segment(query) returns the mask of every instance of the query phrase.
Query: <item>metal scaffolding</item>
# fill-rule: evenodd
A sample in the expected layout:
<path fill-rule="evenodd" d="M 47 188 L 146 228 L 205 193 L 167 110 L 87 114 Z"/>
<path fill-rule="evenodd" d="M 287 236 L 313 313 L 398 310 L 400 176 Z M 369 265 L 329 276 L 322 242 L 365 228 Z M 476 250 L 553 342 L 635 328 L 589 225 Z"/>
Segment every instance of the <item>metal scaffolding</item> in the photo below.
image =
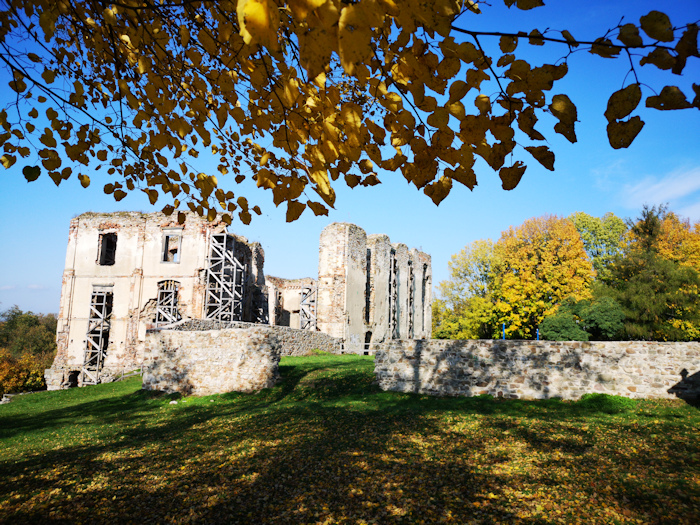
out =
<path fill-rule="evenodd" d="M 243 320 L 244 291 L 247 267 L 234 257 L 235 240 L 232 235 L 222 233 L 212 235 L 207 270 L 207 284 L 205 304 L 206 318 L 226 322 Z"/>
<path fill-rule="evenodd" d="M 317 316 L 317 311 L 316 307 L 317 301 L 317 286 L 304 286 L 301 290 L 300 317 L 300 328 L 303 330 L 316 330 Z"/>
<path fill-rule="evenodd" d="M 158 293 L 156 309 L 156 317 L 155 322 L 156 326 L 171 324 L 180 320 L 181 316 L 178 309 L 178 300 L 179 282 L 171 280 L 168 280 L 159 282 L 158 287 Z"/>
<path fill-rule="evenodd" d="M 82 385 L 94 385 L 99 383 L 100 375 L 103 365 L 107 347 L 109 343 L 110 322 L 113 300 L 113 292 L 99 289 L 94 289 L 91 297 L 90 312 L 86 337 L 86 345 L 84 353 L 84 360 L 82 370 Z"/>
<path fill-rule="evenodd" d="M 415 281 L 413 266 L 412 261 L 408 261 L 408 338 L 413 340 L 414 336 L 414 299 Z"/>
<path fill-rule="evenodd" d="M 390 256 L 389 298 L 389 328 L 391 335 L 391 339 L 399 339 L 398 313 L 398 260 L 397 262 L 395 251 L 392 249 Z"/>

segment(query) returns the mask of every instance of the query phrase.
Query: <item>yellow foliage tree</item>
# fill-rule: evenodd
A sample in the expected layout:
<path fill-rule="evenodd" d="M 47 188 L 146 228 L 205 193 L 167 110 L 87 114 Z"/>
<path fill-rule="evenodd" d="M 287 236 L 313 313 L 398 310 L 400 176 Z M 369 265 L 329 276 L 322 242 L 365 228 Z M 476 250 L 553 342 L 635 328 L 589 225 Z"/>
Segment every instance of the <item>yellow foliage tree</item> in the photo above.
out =
<path fill-rule="evenodd" d="M 219 211 L 229 223 L 236 213 L 245 224 L 262 211 L 244 195 L 221 189 L 217 176 L 230 176 L 239 184 L 248 177 L 272 193 L 274 205 L 287 204 L 287 221 L 295 220 L 308 207 L 318 216 L 334 206 L 338 179 L 351 187 L 378 185 L 381 170 L 396 171 L 439 204 L 456 181 L 472 189 L 477 180 L 472 166 L 477 155 L 498 172 L 505 190 L 516 188 L 527 167 L 522 161 L 505 161 L 519 144 L 547 169 L 554 170 L 554 156 L 535 127 L 543 112 L 556 116 L 555 131 L 575 143 L 576 106 L 565 93 L 550 94 L 556 82 L 568 73 L 566 57 L 536 67 L 515 55 L 518 45 L 559 44 L 567 54 L 584 49 L 606 58 L 625 55 L 625 74 L 631 66 L 631 83 L 611 96 L 606 112 L 610 145 L 627 148 L 644 124 L 639 115 L 631 116 L 644 97 L 635 64 L 648 64 L 680 75 L 690 57 L 697 57 L 697 24 L 674 27 L 666 15 L 654 10 L 635 23 L 618 24 L 599 39 L 575 39 L 568 30 L 497 33 L 467 29 L 470 19 L 481 11 L 472 0 L 357 0 L 267 0 L 181 1 L 125 0 L 115 3 L 80 0 L 8 0 L 0 5 L 0 61 L 9 75 L 13 98 L 0 113 L 0 160 L 7 169 L 23 158 L 23 173 L 30 182 L 46 172 L 57 185 L 75 174 L 86 188 L 90 183 L 89 172 L 104 170 L 115 178 L 103 189 L 120 201 L 131 190 L 145 191 L 153 205 L 165 194 L 173 201 L 163 208 L 168 215 L 184 205 L 213 219 Z M 670 85 L 645 98 L 647 107 L 665 110 L 700 107 L 700 85 L 691 102 L 678 87 Z M 200 173 L 196 159 L 205 148 L 219 159 L 218 173 Z M 527 10 L 543 5 L 543 0 L 503 0 L 507 6 Z M 499 37 L 500 55 L 487 56 L 482 39 Z M 495 79 L 498 91 L 484 94 L 481 83 Z M 528 138 L 515 143 L 516 127 Z"/>
<path fill-rule="evenodd" d="M 577 300 L 591 297 L 590 286 L 595 274 L 577 230 L 570 220 L 552 215 L 530 219 L 517 228 L 512 227 L 503 233 L 495 248 L 492 295 L 495 315 L 499 325 L 505 323 L 506 336 L 510 338 L 533 338 L 537 328 L 546 316 L 553 314 L 564 299 L 571 297 Z"/>
<path fill-rule="evenodd" d="M 700 273 L 700 223 L 696 223 L 691 226 L 689 219 L 680 219 L 673 211 L 665 215 L 661 224 L 661 235 L 659 236 L 658 245 L 659 254 L 664 258 L 675 261 L 682 265 L 691 267 Z"/>

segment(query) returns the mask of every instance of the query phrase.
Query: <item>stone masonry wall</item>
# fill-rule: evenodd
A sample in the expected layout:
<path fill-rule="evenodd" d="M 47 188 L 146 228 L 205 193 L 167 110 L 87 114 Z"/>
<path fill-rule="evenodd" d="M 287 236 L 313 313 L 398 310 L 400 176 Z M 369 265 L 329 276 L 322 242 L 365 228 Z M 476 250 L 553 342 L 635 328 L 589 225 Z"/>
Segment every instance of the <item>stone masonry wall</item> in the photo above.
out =
<path fill-rule="evenodd" d="M 279 378 L 279 343 L 276 332 L 268 327 L 260 325 L 251 328 L 203 331 L 154 330 L 148 332 L 145 343 L 143 371 L 143 389 L 182 393 L 186 395 L 209 395 L 234 391 L 251 392 L 274 386 Z"/>
<path fill-rule="evenodd" d="M 686 398 L 700 395 L 700 343 L 618 342 L 568 342 L 477 340 L 394 340 L 377 349 L 375 360 L 375 372 L 379 386 L 384 390 L 440 395 L 470 396 L 484 394 L 508 398 L 535 399 L 551 398 L 576 399 L 587 393 L 603 393 L 634 398 Z"/>
<path fill-rule="evenodd" d="M 189 320 L 168 328 L 174 331 L 203 331 L 237 329 L 262 328 L 274 333 L 279 347 L 280 356 L 299 356 L 308 355 L 314 350 L 319 350 L 331 353 L 341 353 L 342 340 L 317 331 L 303 330 L 280 326 L 270 326 L 241 322 L 230 322 L 224 323 L 212 320 Z"/>

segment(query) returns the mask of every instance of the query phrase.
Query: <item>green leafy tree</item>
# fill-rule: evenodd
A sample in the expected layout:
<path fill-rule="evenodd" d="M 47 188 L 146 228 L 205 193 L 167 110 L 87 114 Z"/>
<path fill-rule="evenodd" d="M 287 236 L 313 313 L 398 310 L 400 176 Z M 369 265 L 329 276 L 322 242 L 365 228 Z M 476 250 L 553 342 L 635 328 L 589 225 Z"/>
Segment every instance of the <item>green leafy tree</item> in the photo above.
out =
<path fill-rule="evenodd" d="M 640 114 L 653 110 L 675 110 L 700 107 L 699 93 L 685 93 L 671 81 L 649 88 L 642 65 L 679 75 L 697 55 L 698 23 L 672 23 L 667 14 L 654 10 L 635 21 L 616 23 L 601 35 L 577 39 L 566 29 L 525 28 L 506 32 L 479 29 L 480 7 L 471 0 L 355 0 L 122 1 L 113 3 L 82 0 L 27 0 L 0 2 L 0 63 L 6 77 L 0 114 L 0 163 L 7 169 L 20 162 L 24 176 L 32 182 L 45 172 L 57 185 L 74 176 L 87 188 L 95 171 L 113 176 L 103 189 L 118 201 L 132 191 L 144 191 L 152 204 L 165 200 L 168 215 L 185 206 L 212 219 L 220 212 L 227 223 L 237 216 L 245 224 L 262 209 L 250 204 L 243 181 L 253 179 L 259 189 L 270 191 L 274 205 L 287 205 L 287 221 L 296 220 L 306 209 L 323 216 L 335 203 L 337 186 L 372 186 L 380 183 L 383 172 L 397 172 L 438 204 L 448 195 L 454 183 L 476 186 L 475 157 L 480 157 L 497 173 L 505 190 L 516 188 L 531 159 L 554 171 L 555 155 L 546 144 L 540 118 L 556 120 L 553 131 L 576 143 L 577 107 L 566 93 L 553 91 L 569 70 L 569 57 L 583 50 L 607 59 L 619 57 L 621 89 L 611 94 L 605 112 L 608 140 L 613 148 L 627 148 L 645 126 Z M 530 63 L 526 45 L 555 50 L 543 63 Z M 528 10 L 544 6 L 543 0 L 504 0 L 505 6 Z M 202 173 L 200 155 L 207 153 L 216 161 L 211 173 Z M 223 189 L 218 177 L 232 179 Z"/>
<path fill-rule="evenodd" d="M 440 298 L 433 302 L 433 333 L 435 338 L 464 339 L 488 338 L 492 331 L 493 306 L 490 296 L 491 283 L 493 278 L 492 269 L 494 262 L 494 243 L 489 240 L 477 240 L 467 246 L 457 254 L 453 255 L 449 263 L 450 278 L 439 285 Z"/>
<path fill-rule="evenodd" d="M 557 312 L 545 318 L 540 325 L 540 337 L 545 340 L 564 341 L 589 341 L 589 334 L 580 326 L 579 321 L 573 313 L 569 310 L 561 307 Z"/>
<path fill-rule="evenodd" d="M 624 313 L 620 305 L 610 297 L 602 296 L 592 300 L 586 300 L 576 301 L 570 298 L 564 301 L 557 311 L 552 315 L 545 318 L 540 326 L 540 334 L 543 339 L 555 340 L 598 341 L 620 339 L 623 334 L 624 324 Z"/>
<path fill-rule="evenodd" d="M 18 357 L 24 353 L 38 355 L 56 352 L 56 318 L 52 315 L 37 315 L 30 311 L 24 312 L 15 305 L 0 314 L 0 348 L 6 348 L 13 355 Z"/>
<path fill-rule="evenodd" d="M 579 233 L 583 242 L 586 252 L 590 258 L 599 280 L 606 281 L 610 275 L 609 267 L 618 255 L 622 255 L 625 245 L 625 235 L 628 229 L 624 220 L 611 213 L 607 213 L 601 218 L 595 217 L 583 212 L 576 212 L 569 217 Z"/>
<path fill-rule="evenodd" d="M 610 296 L 621 305 L 625 315 L 625 330 L 628 338 L 646 340 L 685 340 L 693 338 L 693 331 L 689 332 L 688 327 L 697 327 L 700 322 L 700 276 L 694 268 L 663 257 L 659 250 L 663 222 L 667 209 L 645 206 L 640 217 L 630 228 L 632 238 L 629 251 L 625 257 L 620 257 L 611 268 L 611 276 L 609 284 Z"/>

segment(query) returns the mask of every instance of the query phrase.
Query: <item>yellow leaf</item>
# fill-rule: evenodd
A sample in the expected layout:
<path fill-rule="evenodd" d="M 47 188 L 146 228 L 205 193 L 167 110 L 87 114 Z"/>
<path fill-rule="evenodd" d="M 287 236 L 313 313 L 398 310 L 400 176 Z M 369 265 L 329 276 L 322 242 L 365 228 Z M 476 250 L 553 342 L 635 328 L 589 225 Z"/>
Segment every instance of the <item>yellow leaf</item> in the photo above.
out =
<path fill-rule="evenodd" d="M 536 29 L 533 29 L 529 34 L 529 41 L 530 45 L 535 45 L 540 46 L 544 45 L 544 42 L 542 33 Z"/>
<path fill-rule="evenodd" d="M 472 168 L 463 164 L 458 166 L 454 170 L 450 168 L 445 169 L 445 175 L 458 182 L 466 186 L 471 190 L 475 187 L 477 183 L 475 174 Z M 473 164 L 473 157 L 472 162 Z"/>
<path fill-rule="evenodd" d="M 423 191 L 437 206 L 446 198 L 450 191 L 452 186 L 452 179 L 446 176 L 442 176 L 440 179 L 426 186 Z"/>
<path fill-rule="evenodd" d="M 521 111 L 518 116 L 518 127 L 529 136 L 532 140 L 544 140 L 544 136 L 533 128 L 537 121 L 537 118 L 534 113 L 534 109 L 529 105 L 525 110 Z"/>
<path fill-rule="evenodd" d="M 54 71 L 45 68 L 41 76 L 47 84 L 50 84 L 54 82 L 56 74 Z"/>
<path fill-rule="evenodd" d="M 188 44 L 190 40 L 190 34 L 189 30 L 185 25 L 181 25 L 179 28 L 179 33 L 180 39 L 182 46 L 186 47 Z"/>
<path fill-rule="evenodd" d="M 288 202 L 288 205 L 286 215 L 286 222 L 292 222 L 298 219 L 303 211 L 305 209 L 306 205 L 295 200 L 293 200 Z"/>
<path fill-rule="evenodd" d="M 325 168 L 321 167 L 313 167 L 309 172 L 310 177 L 316 185 L 315 190 L 331 208 L 334 205 L 335 197 L 334 191 L 330 185 L 328 174 Z"/>
<path fill-rule="evenodd" d="M 675 48 L 677 55 L 672 72 L 679 75 L 681 74 L 685 66 L 688 57 L 699 57 L 700 55 L 698 51 L 698 36 L 699 28 L 697 24 L 693 23 L 694 24 L 689 24 L 678 42 Z"/>
<path fill-rule="evenodd" d="M 617 120 L 627 117 L 638 105 L 641 100 L 642 93 L 638 84 L 631 84 L 628 86 L 612 94 L 608 102 L 607 108 L 605 112 L 605 116 L 608 121 Z"/>
<path fill-rule="evenodd" d="M 618 40 L 622 42 L 625 46 L 632 47 L 643 46 L 643 40 L 639 34 L 638 28 L 633 24 L 629 23 L 620 27 L 618 36 Z"/>
<path fill-rule="evenodd" d="M 338 44 L 342 67 L 349 76 L 355 73 L 356 65 L 366 60 L 373 52 L 371 44 L 371 29 L 365 8 L 360 5 L 347 5 L 341 10 L 338 28 Z"/>
<path fill-rule="evenodd" d="M 465 107 L 461 102 L 457 101 L 450 103 L 446 106 L 450 114 L 456 117 L 457 119 L 462 120 L 465 116 Z"/>
<path fill-rule="evenodd" d="M 151 205 L 153 205 L 157 202 L 158 198 L 158 193 L 156 190 L 147 188 L 143 190 L 148 196 Z M 89 178 L 88 180 L 88 185 L 89 183 Z"/>
<path fill-rule="evenodd" d="M 509 53 L 513 52 L 516 48 L 518 43 L 518 37 L 509 36 L 503 35 L 505 36 L 501 36 L 499 44 L 500 48 L 503 53 Z"/>
<path fill-rule="evenodd" d="M 308 200 L 307 204 L 314 214 L 316 216 L 328 215 L 328 209 L 324 206 L 322 204 L 312 201 Z"/>
<path fill-rule="evenodd" d="M 444 129 L 448 127 L 450 114 L 448 110 L 442 107 L 436 109 L 435 112 L 428 116 L 427 121 L 429 125 L 439 129 Z"/>
<path fill-rule="evenodd" d="M 578 47 L 579 44 L 576 40 L 568 30 L 562 30 L 561 33 L 563 37 L 567 42 L 569 46 L 574 47 Z"/>
<path fill-rule="evenodd" d="M 18 93 L 21 93 L 25 91 L 27 87 L 26 83 L 20 78 L 18 80 L 16 77 L 16 79 L 9 82 L 9 85 L 11 89 Z"/>
<path fill-rule="evenodd" d="M 674 39 L 673 29 L 669 17 L 665 14 L 655 10 L 640 18 L 641 27 L 644 32 L 652 39 L 664 42 L 672 42 Z"/>
<path fill-rule="evenodd" d="M 476 97 L 475 101 L 475 105 L 479 110 L 481 115 L 484 115 L 490 112 L 491 106 L 490 100 L 488 96 L 481 94 Z"/>
<path fill-rule="evenodd" d="M 57 146 L 57 143 L 54 137 L 52 132 L 49 128 L 45 128 L 45 132 L 40 138 L 40 142 L 49 148 L 53 148 Z"/>
<path fill-rule="evenodd" d="M 551 171 L 554 171 L 554 165 L 555 157 L 554 153 L 549 150 L 546 146 L 540 146 L 538 147 L 527 147 L 525 148 L 542 166 Z"/>
<path fill-rule="evenodd" d="M 240 34 L 243 38 L 245 43 L 249 45 L 260 44 L 272 50 L 278 49 L 277 30 L 280 22 L 279 17 L 278 7 L 274 1 L 270 0 L 238 0 L 237 12 L 240 29 Z"/>
<path fill-rule="evenodd" d="M 458 57 L 461 60 L 466 63 L 472 63 L 483 58 L 483 54 L 470 42 L 464 42 L 460 43 L 455 52 Z"/>
<path fill-rule="evenodd" d="M 78 174 L 78 178 L 83 188 L 87 188 L 90 184 L 90 180 L 89 176 L 82 174 Z"/>
<path fill-rule="evenodd" d="M 668 70 L 673 68 L 676 64 L 676 57 L 672 56 L 668 50 L 659 48 L 656 48 L 640 60 L 640 65 L 651 64 L 662 70 Z"/>
<path fill-rule="evenodd" d="M 644 125 L 639 116 L 635 116 L 627 121 L 613 121 L 609 122 L 607 129 L 610 145 L 615 149 L 625 148 L 629 147 Z"/>
<path fill-rule="evenodd" d="M 504 190 L 513 190 L 519 183 L 527 167 L 527 166 L 518 160 L 513 166 L 500 168 L 499 175 L 502 181 L 502 186 Z"/>
<path fill-rule="evenodd" d="M 256 174 L 257 186 L 267 189 L 271 189 L 275 188 L 277 181 L 277 176 L 265 168 L 260 170 Z"/>
<path fill-rule="evenodd" d="M 692 107 L 692 106 L 687 100 L 683 92 L 677 86 L 665 86 L 658 96 L 651 96 L 646 99 L 646 107 L 654 108 L 660 110 L 669 110 L 686 109 Z"/>
<path fill-rule="evenodd" d="M 288 3 L 294 17 L 299 21 L 305 21 L 309 13 L 324 4 L 326 0 L 289 0 Z"/>
<path fill-rule="evenodd" d="M 7 155 L 2 155 L 2 157 L 0 157 L 0 163 L 7 169 L 9 169 L 16 161 L 16 157 L 6 154 Z"/>
<path fill-rule="evenodd" d="M 571 101 L 567 95 L 560 94 L 552 97 L 552 102 L 549 106 L 551 113 L 560 121 L 555 125 L 554 130 L 567 138 L 570 142 L 575 143 L 576 139 L 574 125 L 577 120 L 577 112 L 576 107 Z"/>
<path fill-rule="evenodd" d="M 504 0 L 505 5 L 510 8 L 514 4 L 517 2 L 517 8 L 524 10 L 529 10 L 544 5 L 543 0 Z"/>
<path fill-rule="evenodd" d="M 610 39 L 604 38 L 602 37 L 595 40 L 590 49 L 590 53 L 599 55 L 604 58 L 613 58 L 620 53 L 621 48 L 613 45 Z"/>

